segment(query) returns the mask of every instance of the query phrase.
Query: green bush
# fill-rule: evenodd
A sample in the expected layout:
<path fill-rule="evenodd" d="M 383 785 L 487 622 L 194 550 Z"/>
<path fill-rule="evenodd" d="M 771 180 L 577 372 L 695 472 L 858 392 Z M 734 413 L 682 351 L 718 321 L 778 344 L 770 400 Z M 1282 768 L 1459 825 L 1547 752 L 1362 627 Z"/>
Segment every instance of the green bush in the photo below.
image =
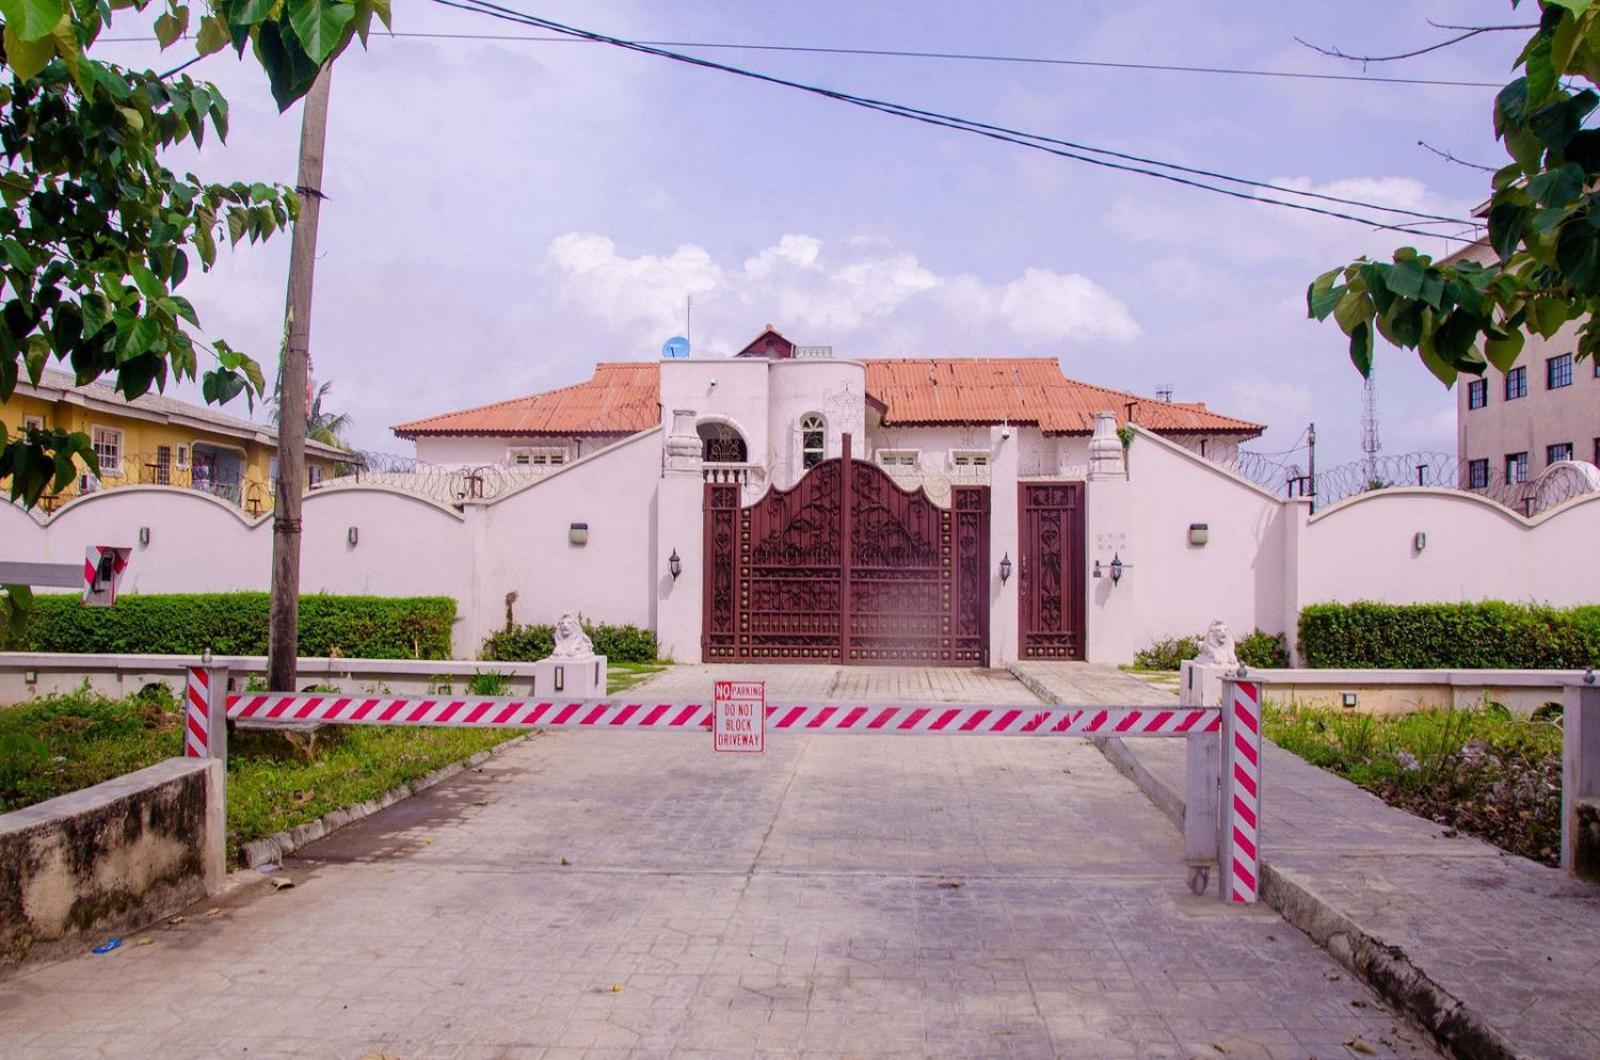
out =
<path fill-rule="evenodd" d="M 1146 670 L 1180 670 L 1182 662 L 1195 658 L 1199 653 L 1203 637 L 1183 636 L 1158 640 L 1135 655 L 1134 668 Z M 1289 663 L 1285 634 L 1269 634 L 1258 629 L 1237 640 L 1236 647 L 1240 662 L 1248 667 L 1266 669 L 1287 667 Z"/>
<path fill-rule="evenodd" d="M 585 620 L 580 623 L 584 631 L 590 638 L 596 653 L 607 656 L 610 662 L 654 662 L 659 651 L 655 632 L 633 625 L 594 624 Z M 479 658 L 492 661 L 534 661 L 548 657 L 554 649 L 554 632 L 552 624 L 515 625 L 496 632 L 485 640 Z"/>
<path fill-rule="evenodd" d="M 1299 623 L 1299 647 L 1307 665 L 1316 668 L 1462 668 L 1577 669 L 1600 663 L 1600 606 L 1563 609 L 1491 601 L 1478 603 L 1396 605 L 1367 602 L 1310 605 L 1302 610 Z"/>
<path fill-rule="evenodd" d="M 26 621 L 7 638 L 6 648 L 20 651 L 198 655 L 208 649 L 219 655 L 265 655 L 270 603 L 267 593 L 125 594 L 111 608 L 85 608 L 76 595 L 56 594 L 35 597 Z M 456 604 L 448 597 L 388 598 L 313 594 L 300 599 L 299 651 L 302 656 L 450 659 L 452 626 Z"/>

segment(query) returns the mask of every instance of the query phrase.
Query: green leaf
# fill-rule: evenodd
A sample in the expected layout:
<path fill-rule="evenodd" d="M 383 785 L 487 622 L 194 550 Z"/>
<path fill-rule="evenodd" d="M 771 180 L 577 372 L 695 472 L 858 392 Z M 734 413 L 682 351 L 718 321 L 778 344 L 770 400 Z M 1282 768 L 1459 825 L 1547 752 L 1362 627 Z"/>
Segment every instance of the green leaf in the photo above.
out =
<path fill-rule="evenodd" d="M 1423 267 L 1413 256 L 1398 261 L 1388 269 L 1385 279 L 1385 285 L 1389 291 L 1406 298 L 1417 298 L 1421 293 L 1423 281 Z"/>
<path fill-rule="evenodd" d="M 1576 201 L 1584 191 L 1585 173 L 1581 167 L 1571 162 L 1554 169 L 1545 171 L 1530 179 L 1527 184 L 1527 192 L 1540 204 L 1549 207 L 1566 206 Z"/>
<path fill-rule="evenodd" d="M 1529 304 L 1528 320 L 1534 331 L 1544 339 L 1552 338 L 1571 316 L 1569 303 L 1565 300 L 1557 297 L 1544 297 L 1535 299 Z"/>
<path fill-rule="evenodd" d="M 1349 352 L 1351 360 L 1364 378 L 1370 376 L 1372 368 L 1373 344 L 1372 327 L 1364 321 L 1355 326 L 1350 335 Z"/>
<path fill-rule="evenodd" d="M 319 67 L 335 53 L 344 40 L 346 31 L 355 16 L 355 7 L 350 3 L 343 3 L 338 0 L 289 0 L 289 22 L 307 55 Z"/>
<path fill-rule="evenodd" d="M 7 61 L 18 79 L 27 80 L 36 77 L 56 54 L 58 44 L 48 32 L 41 38 L 32 41 L 26 40 L 16 34 L 9 21 L 4 29 L 3 38 Z"/>
<path fill-rule="evenodd" d="M 1557 83 L 1557 71 L 1552 61 L 1550 37 L 1541 33 L 1535 38 L 1526 51 L 1525 64 L 1527 75 L 1527 106 L 1537 108 L 1549 99 Z"/>
<path fill-rule="evenodd" d="M 1344 332 L 1353 337 L 1357 326 L 1370 320 L 1374 313 L 1374 308 L 1371 298 L 1364 292 L 1349 287 L 1334 307 L 1334 317 Z"/>
<path fill-rule="evenodd" d="M 13 34 L 23 42 L 32 42 L 50 36 L 66 14 L 64 0 L 0 0 L 0 15 L 4 18 L 9 35 Z M 7 44 L 7 59 L 12 59 L 9 40 Z"/>
<path fill-rule="evenodd" d="M 190 11 L 186 5 L 175 8 L 176 13 L 170 12 L 161 15 L 155 20 L 154 31 L 162 49 L 168 47 L 183 36 L 187 32 Z"/>
<path fill-rule="evenodd" d="M 226 24 L 218 16 L 208 15 L 202 18 L 196 43 L 198 54 L 204 56 L 219 51 L 228 45 L 230 38 Z"/>
<path fill-rule="evenodd" d="M 1509 371 L 1514 365 L 1524 346 L 1525 336 L 1520 330 L 1511 330 L 1498 337 L 1487 337 L 1484 344 L 1484 353 L 1489 363 L 1502 372 Z"/>
<path fill-rule="evenodd" d="M 1502 263 L 1508 262 L 1522 242 L 1521 222 L 1525 214 L 1525 208 L 1514 202 L 1507 201 L 1497 203 L 1491 208 L 1488 220 L 1490 241 Z"/>
<path fill-rule="evenodd" d="M 230 15 L 228 21 L 235 25 L 250 26 L 265 22 L 270 16 L 281 0 L 245 0 L 241 7 Z"/>

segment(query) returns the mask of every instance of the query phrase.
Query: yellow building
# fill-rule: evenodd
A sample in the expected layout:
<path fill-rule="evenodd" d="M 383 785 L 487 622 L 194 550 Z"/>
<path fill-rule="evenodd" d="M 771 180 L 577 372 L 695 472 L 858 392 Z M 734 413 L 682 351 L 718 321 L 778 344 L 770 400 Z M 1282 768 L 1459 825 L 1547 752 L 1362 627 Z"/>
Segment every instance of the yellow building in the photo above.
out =
<path fill-rule="evenodd" d="M 13 431 L 22 426 L 56 428 L 90 435 L 100 466 L 100 478 L 84 473 L 62 494 L 44 499 L 40 505 L 50 511 L 79 493 L 130 484 L 163 485 L 201 490 L 226 499 L 254 515 L 270 509 L 273 503 L 277 445 L 273 428 L 151 392 L 130 402 L 107 386 L 97 383 L 80 386 L 67 374 L 47 368 L 36 386 L 21 378 L 11 399 L 0 407 L 0 424 Z M 358 458 L 334 447 L 307 440 L 308 488 L 334 476 Z"/>

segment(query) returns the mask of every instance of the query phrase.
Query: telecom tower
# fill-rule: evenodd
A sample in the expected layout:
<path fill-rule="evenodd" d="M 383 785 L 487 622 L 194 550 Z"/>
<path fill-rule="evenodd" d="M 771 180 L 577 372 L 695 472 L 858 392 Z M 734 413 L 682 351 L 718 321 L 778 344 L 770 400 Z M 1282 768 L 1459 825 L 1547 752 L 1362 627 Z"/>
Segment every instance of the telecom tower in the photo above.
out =
<path fill-rule="evenodd" d="M 1377 402 L 1377 390 L 1374 370 L 1368 374 L 1365 381 L 1362 418 L 1362 450 L 1365 456 L 1365 480 L 1367 489 L 1373 488 L 1378 481 L 1377 458 L 1381 448 Z"/>

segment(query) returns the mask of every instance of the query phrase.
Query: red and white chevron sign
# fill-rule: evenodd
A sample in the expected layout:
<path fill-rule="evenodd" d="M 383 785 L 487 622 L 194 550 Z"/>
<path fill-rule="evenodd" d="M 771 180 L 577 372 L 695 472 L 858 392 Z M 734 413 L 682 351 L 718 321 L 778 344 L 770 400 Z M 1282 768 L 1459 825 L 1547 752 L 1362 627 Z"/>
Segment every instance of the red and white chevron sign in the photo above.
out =
<path fill-rule="evenodd" d="M 404 698 L 262 693 L 228 696 L 228 718 L 388 725 L 687 730 L 707 730 L 713 726 L 713 704 L 706 702 L 555 701 L 508 698 Z M 980 706 L 939 704 L 921 705 L 767 703 L 766 730 L 845 734 L 1061 735 L 1181 736 L 1221 730 L 1221 713 L 1214 708 Z"/>
<path fill-rule="evenodd" d="M 208 704 L 211 673 L 203 667 L 190 667 L 188 671 L 184 709 L 185 757 L 205 758 L 209 753 L 209 721 Z"/>
<path fill-rule="evenodd" d="M 1224 685 L 1224 708 L 1229 714 L 1224 749 L 1228 790 L 1225 818 L 1229 825 L 1223 837 L 1224 851 L 1229 863 L 1220 882 L 1233 903 L 1255 903 L 1259 897 L 1260 881 L 1259 839 L 1260 835 L 1260 793 L 1262 744 L 1260 683 L 1247 681 L 1226 681 Z"/>

